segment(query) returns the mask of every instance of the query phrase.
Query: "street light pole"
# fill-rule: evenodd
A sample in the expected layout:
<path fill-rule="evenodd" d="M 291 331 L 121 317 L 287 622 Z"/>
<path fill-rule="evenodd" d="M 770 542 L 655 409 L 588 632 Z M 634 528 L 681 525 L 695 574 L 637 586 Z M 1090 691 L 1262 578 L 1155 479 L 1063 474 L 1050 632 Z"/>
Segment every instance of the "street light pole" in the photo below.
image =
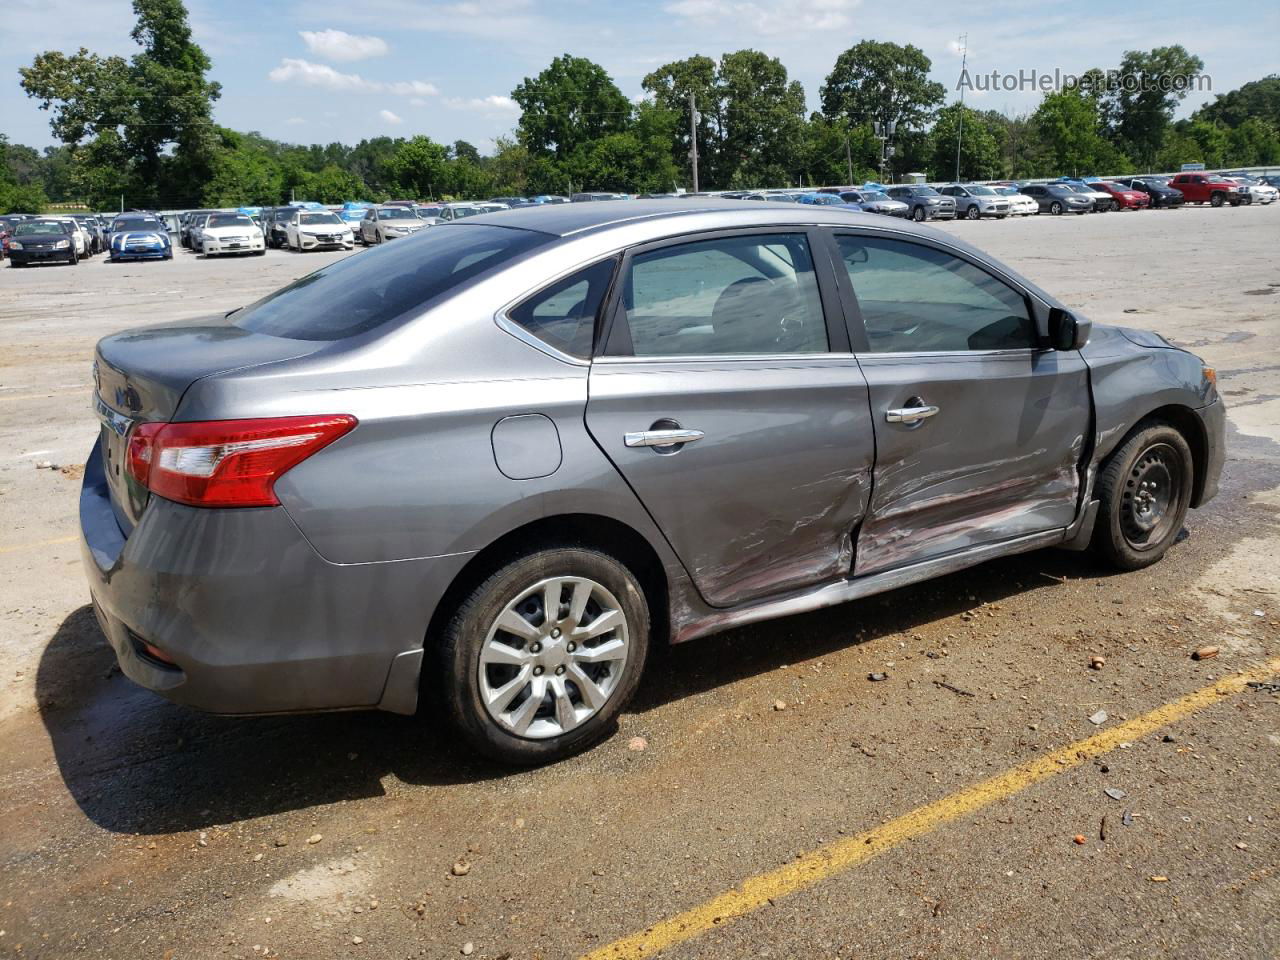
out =
<path fill-rule="evenodd" d="M 962 141 L 964 112 L 964 84 L 960 83 L 960 105 L 955 168 L 955 180 L 959 183 L 960 177 L 961 145 Z M 967 63 L 967 33 L 959 38 L 962 49 L 962 63 L 961 78 L 963 81 Z"/>
<path fill-rule="evenodd" d="M 692 176 L 693 193 L 699 193 L 698 158 L 696 136 L 699 115 L 696 108 L 695 94 L 691 91 L 689 95 L 690 124 Z"/>

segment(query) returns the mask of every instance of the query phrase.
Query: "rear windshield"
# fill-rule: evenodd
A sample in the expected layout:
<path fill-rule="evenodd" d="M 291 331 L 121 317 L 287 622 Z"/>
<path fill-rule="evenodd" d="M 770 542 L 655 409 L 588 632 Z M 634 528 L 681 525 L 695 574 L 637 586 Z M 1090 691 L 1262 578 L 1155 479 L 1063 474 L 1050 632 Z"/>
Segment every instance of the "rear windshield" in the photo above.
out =
<path fill-rule="evenodd" d="M 242 328 L 267 335 L 300 340 L 338 340 L 371 330 L 552 239 L 543 233 L 477 225 L 450 225 L 423 231 L 389 245 L 332 263 L 232 315 L 234 323 Z"/>

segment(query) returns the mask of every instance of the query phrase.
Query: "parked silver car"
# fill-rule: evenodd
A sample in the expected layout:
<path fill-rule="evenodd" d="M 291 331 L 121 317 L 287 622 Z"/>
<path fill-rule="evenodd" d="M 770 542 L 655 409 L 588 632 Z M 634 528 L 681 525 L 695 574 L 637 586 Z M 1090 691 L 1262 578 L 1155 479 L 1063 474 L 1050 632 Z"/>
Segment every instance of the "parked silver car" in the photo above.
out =
<path fill-rule="evenodd" d="M 226 714 L 369 707 L 404 713 L 437 703 L 474 749 L 514 764 L 552 761 L 603 737 L 635 689 L 651 646 L 854 600 L 998 557 L 1049 546 L 1093 547 L 1123 570 L 1155 563 L 1178 537 L 1186 512 L 1214 496 L 1223 459 L 1224 413 L 1211 368 L 1151 333 L 1092 325 L 1005 266 L 950 235 L 904 221 L 827 207 L 714 200 L 569 204 L 474 217 L 332 264 L 224 317 L 130 330 L 99 342 L 93 372 L 101 434 L 88 459 L 80 504 L 83 559 L 99 619 L 126 676 L 179 702 Z"/>
<path fill-rule="evenodd" d="M 355 233 L 355 239 L 367 246 L 379 244 L 416 233 L 429 225 L 420 219 L 410 206 L 389 205 L 381 207 L 372 207 L 366 210 Z"/>

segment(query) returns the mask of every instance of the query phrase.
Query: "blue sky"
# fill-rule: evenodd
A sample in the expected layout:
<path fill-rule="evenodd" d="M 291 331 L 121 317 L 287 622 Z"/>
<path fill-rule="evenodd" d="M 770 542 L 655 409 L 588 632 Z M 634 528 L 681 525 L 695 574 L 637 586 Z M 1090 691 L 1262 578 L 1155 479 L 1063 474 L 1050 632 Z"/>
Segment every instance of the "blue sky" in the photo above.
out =
<path fill-rule="evenodd" d="M 996 2 L 902 4 L 880 0 L 470 0 L 431 2 L 407 0 L 187 0 L 195 36 L 214 60 L 212 75 L 224 88 L 214 116 L 223 125 L 302 143 L 424 133 L 442 142 L 465 138 L 487 152 L 519 119 L 509 95 L 523 77 L 535 74 L 560 52 L 588 57 L 605 66 L 627 96 L 640 96 L 642 76 L 663 63 L 698 53 L 712 56 L 749 46 L 779 58 L 806 89 L 809 110 L 817 109 L 819 88 L 839 52 L 863 38 L 913 43 L 925 50 L 953 100 L 959 72 L 958 36 L 967 33 L 972 73 L 1063 70 L 1075 74 L 1093 66 L 1114 67 L 1125 49 L 1181 43 L 1204 60 L 1215 93 L 1280 70 L 1280 5 L 1271 0 L 1245 0 L 1229 8 L 1142 0 L 1120 6 L 1088 0 L 1067 7 Z M 43 146 L 51 142 L 46 116 L 20 91 L 16 70 L 45 48 L 129 55 L 136 50 L 128 36 L 133 20 L 129 0 L 6 0 L 0 39 L 0 60 L 10 72 L 0 87 L 0 129 L 13 141 Z M 1039 92 L 1002 92 L 965 96 L 971 106 L 1013 112 L 1034 109 Z M 1213 93 L 1190 96 L 1179 113 L 1184 115 Z"/>

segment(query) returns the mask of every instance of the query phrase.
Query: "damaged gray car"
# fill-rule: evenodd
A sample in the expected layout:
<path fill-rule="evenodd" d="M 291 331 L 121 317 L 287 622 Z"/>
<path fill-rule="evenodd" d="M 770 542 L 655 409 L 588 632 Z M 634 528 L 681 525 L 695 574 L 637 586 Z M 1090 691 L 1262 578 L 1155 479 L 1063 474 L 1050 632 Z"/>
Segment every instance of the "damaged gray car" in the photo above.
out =
<path fill-rule="evenodd" d="M 102 426 L 87 465 L 80 504 L 84 564 L 100 622 L 129 678 L 180 703 L 226 714 L 370 708 L 406 713 L 437 705 L 476 751 L 516 765 L 553 761 L 601 739 L 635 690 L 650 649 L 737 626 L 847 602 L 999 557 L 1045 547 L 1090 548 L 1126 571 L 1157 562 L 1179 535 L 1187 511 L 1214 497 L 1223 461 L 1224 412 L 1210 367 L 1151 333 L 1093 325 L 976 248 L 934 229 L 838 209 L 702 199 L 528 208 L 469 218 L 332 264 L 222 318 L 130 330 L 101 340 L 95 357 L 95 404 Z"/>

